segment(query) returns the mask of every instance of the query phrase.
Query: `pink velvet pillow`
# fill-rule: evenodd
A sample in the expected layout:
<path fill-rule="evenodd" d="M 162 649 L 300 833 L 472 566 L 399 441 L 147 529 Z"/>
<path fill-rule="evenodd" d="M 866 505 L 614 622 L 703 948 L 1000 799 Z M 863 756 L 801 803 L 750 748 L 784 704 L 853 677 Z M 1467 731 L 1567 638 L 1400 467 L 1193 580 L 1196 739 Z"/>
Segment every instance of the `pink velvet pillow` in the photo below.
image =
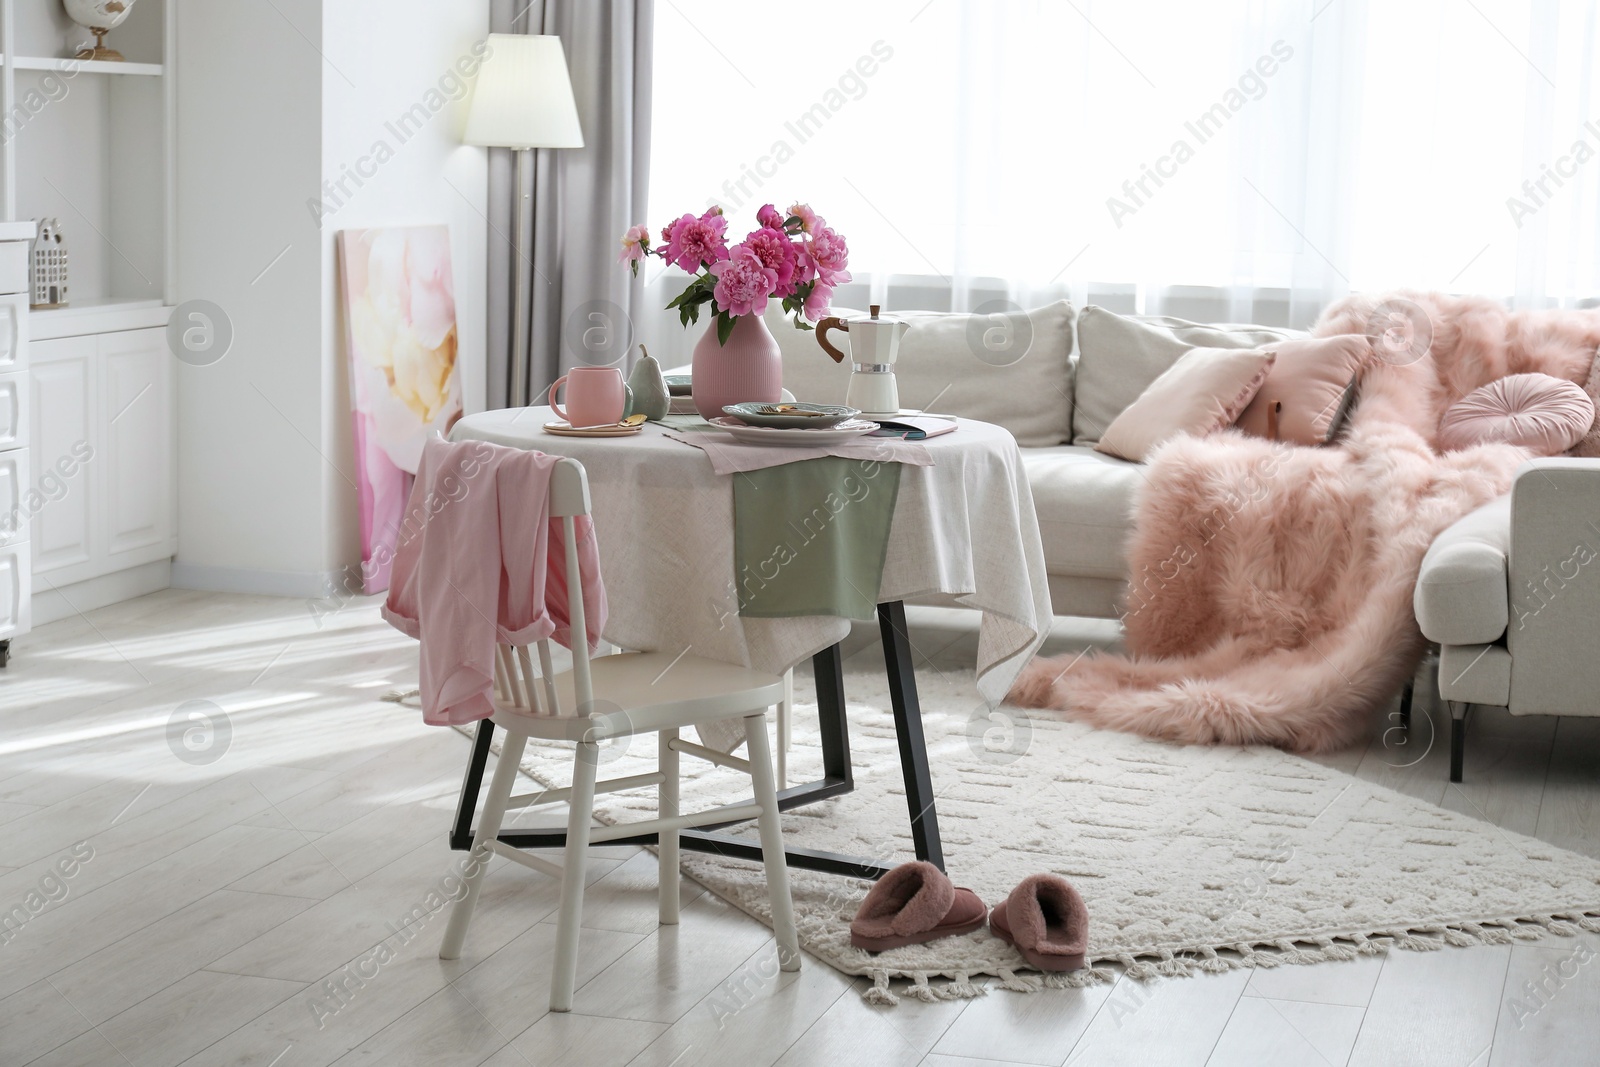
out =
<path fill-rule="evenodd" d="M 1523 446 L 1542 456 L 1557 456 L 1583 438 L 1595 420 L 1595 405 L 1580 387 L 1571 381 L 1537 373 L 1523 373 L 1500 378 L 1468 394 L 1445 412 L 1439 427 L 1438 440 L 1441 450 L 1452 451 L 1483 443 L 1500 442 Z"/>
<path fill-rule="evenodd" d="M 1283 404 L 1278 419 L 1278 438 L 1286 443 L 1321 446 L 1337 436 L 1339 426 L 1334 419 L 1371 356 L 1371 347 L 1365 335 L 1353 334 L 1279 342 L 1268 347 L 1276 352 L 1276 362 L 1255 397 L 1240 415 L 1235 425 L 1249 434 L 1268 438 L 1268 413 L 1275 401 Z"/>

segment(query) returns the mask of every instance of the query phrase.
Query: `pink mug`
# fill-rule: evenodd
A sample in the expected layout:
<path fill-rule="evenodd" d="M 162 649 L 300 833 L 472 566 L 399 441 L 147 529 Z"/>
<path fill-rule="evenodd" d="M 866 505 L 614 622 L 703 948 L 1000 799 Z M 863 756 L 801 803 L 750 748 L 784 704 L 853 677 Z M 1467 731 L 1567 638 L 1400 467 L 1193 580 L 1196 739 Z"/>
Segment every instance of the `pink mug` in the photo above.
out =
<path fill-rule="evenodd" d="M 621 371 L 614 367 L 578 367 L 555 381 L 550 388 L 548 396 L 550 407 L 573 427 L 592 427 L 616 424 L 623 418 L 626 404 L 624 382 Z M 568 409 L 564 409 L 556 403 L 556 393 L 563 384 L 567 384 Z"/>

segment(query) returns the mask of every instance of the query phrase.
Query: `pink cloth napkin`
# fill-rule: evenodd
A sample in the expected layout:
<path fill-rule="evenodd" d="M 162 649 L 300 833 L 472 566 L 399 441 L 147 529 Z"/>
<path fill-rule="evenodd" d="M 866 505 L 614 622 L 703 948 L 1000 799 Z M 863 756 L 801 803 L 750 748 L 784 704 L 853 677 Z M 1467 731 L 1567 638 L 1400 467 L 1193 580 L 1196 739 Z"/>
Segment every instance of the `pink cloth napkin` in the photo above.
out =
<path fill-rule="evenodd" d="M 473 441 L 454 444 L 435 439 L 426 443 L 400 531 L 384 618 L 399 630 L 421 640 L 420 692 L 426 723 L 452 726 L 491 716 L 494 659 L 497 642 L 523 644 L 549 637 L 571 648 L 563 523 L 547 514 L 550 473 L 561 457 Z M 588 644 L 594 650 L 605 623 L 607 606 L 592 523 L 585 515 L 575 519 Z"/>
<path fill-rule="evenodd" d="M 714 471 L 720 475 L 749 471 L 827 456 L 932 467 L 933 459 L 923 443 L 894 438 L 857 437 L 833 444 L 808 447 L 745 444 L 720 431 L 703 430 L 683 433 L 666 431 L 663 436 L 703 449 L 708 455 Z"/>

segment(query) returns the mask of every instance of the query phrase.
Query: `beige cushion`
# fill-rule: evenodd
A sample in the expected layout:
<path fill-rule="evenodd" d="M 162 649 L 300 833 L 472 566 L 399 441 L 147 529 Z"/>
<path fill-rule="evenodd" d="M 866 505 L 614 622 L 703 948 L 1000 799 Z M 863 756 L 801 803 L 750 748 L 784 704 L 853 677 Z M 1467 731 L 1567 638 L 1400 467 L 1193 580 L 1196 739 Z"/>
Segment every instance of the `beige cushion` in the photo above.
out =
<path fill-rule="evenodd" d="M 1138 399 L 1115 418 L 1095 447 L 1097 451 L 1134 461 L 1142 461 L 1158 444 L 1181 433 L 1202 436 L 1232 425 L 1266 379 L 1276 357 L 1272 349 L 1195 348 L 1184 354 L 1146 389 Z"/>
<path fill-rule="evenodd" d="M 1250 325 L 1204 325 L 1167 317 L 1142 318 L 1123 316 L 1090 304 L 1078 314 L 1078 362 L 1074 392 L 1073 444 L 1093 445 L 1117 417 L 1189 349 L 1197 347 L 1247 349 L 1302 336 L 1298 331 Z"/>
<path fill-rule="evenodd" d="M 999 425 L 1010 431 L 1023 447 L 1053 446 L 1069 441 L 1072 431 L 1071 369 L 1073 308 L 1069 301 L 1060 301 L 1041 308 L 1005 316 L 915 311 L 887 311 L 911 324 L 902 341 L 895 371 L 902 406 L 958 415 Z M 813 331 L 799 331 L 772 310 L 777 303 L 770 303 L 767 320 L 784 354 L 783 384 L 802 402 L 844 403 L 851 369 L 849 360 L 837 365 L 818 344 Z M 848 317 L 865 313 L 835 308 L 837 316 Z M 843 349 L 849 342 L 834 333 L 829 338 Z"/>
<path fill-rule="evenodd" d="M 1236 422 L 1239 428 L 1256 436 L 1269 437 L 1269 409 L 1275 401 L 1283 405 L 1278 420 L 1278 439 L 1293 444 L 1318 445 L 1330 442 L 1340 429 L 1335 420 L 1347 393 L 1372 355 L 1369 340 L 1363 335 L 1341 335 L 1283 342 L 1273 346 L 1278 356 L 1264 384 Z"/>
<path fill-rule="evenodd" d="M 1022 451 L 1025 472 L 1031 487 L 1042 539 L 1047 573 L 1125 581 L 1127 577 L 1125 542 L 1131 530 L 1134 496 L 1145 476 L 1143 466 L 1096 452 L 1088 446 L 1063 446 Z"/>
<path fill-rule="evenodd" d="M 1481 443 L 1508 443 L 1526 448 L 1539 456 L 1555 456 L 1582 440 L 1595 420 L 1595 406 L 1581 387 L 1568 380 L 1538 373 L 1508 375 L 1476 389 L 1449 407 L 1441 420 L 1438 433 L 1439 446 L 1445 450 L 1465 449 Z"/>

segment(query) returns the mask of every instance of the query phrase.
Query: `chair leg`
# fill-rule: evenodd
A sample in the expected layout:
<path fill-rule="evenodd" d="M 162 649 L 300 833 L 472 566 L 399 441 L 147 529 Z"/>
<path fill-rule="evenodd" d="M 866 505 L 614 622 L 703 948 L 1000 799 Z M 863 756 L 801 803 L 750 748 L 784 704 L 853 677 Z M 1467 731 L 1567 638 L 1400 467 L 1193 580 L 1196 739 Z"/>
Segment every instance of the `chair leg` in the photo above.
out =
<path fill-rule="evenodd" d="M 571 1008 L 576 975 L 577 953 L 585 883 L 585 871 L 593 811 L 598 762 L 598 746 L 590 740 L 577 743 L 565 850 L 561 901 L 559 910 L 557 940 L 549 1007 L 552 1012 L 569 1012 Z"/>
<path fill-rule="evenodd" d="M 787 758 L 791 747 L 793 694 L 793 669 L 785 671 L 783 678 L 784 686 L 782 699 L 776 708 L 776 789 L 781 790 L 787 788 Z"/>
<path fill-rule="evenodd" d="M 764 712 L 745 717 L 749 759 L 756 801 L 760 808 L 759 829 L 780 966 L 782 971 L 798 971 L 801 965 L 781 825 L 781 816 L 776 796 L 771 755 L 766 734 Z"/>
<path fill-rule="evenodd" d="M 678 924 L 680 916 L 679 830 L 663 830 L 658 832 L 659 876 L 659 922 L 668 925 Z M 673 818 L 679 815 L 679 754 L 669 743 L 679 737 L 678 728 L 660 730 L 658 769 L 663 777 L 658 793 L 660 818 Z"/>
<path fill-rule="evenodd" d="M 1414 688 L 1415 678 L 1407 681 L 1402 694 L 1399 711 L 1400 725 L 1404 730 L 1409 731 L 1411 724 L 1412 710 L 1414 699 Z"/>
<path fill-rule="evenodd" d="M 440 959 L 459 959 L 466 933 L 475 909 L 483 877 L 493 854 L 487 846 L 498 836 L 527 740 L 526 734 L 507 732 L 474 840 L 464 874 L 462 895 L 453 905 L 440 950 Z"/>
<path fill-rule="evenodd" d="M 1452 721 L 1450 782 L 1459 783 L 1463 780 L 1464 747 L 1465 733 L 1465 721 L 1470 705 L 1464 702 L 1450 701 L 1449 705 Z"/>

